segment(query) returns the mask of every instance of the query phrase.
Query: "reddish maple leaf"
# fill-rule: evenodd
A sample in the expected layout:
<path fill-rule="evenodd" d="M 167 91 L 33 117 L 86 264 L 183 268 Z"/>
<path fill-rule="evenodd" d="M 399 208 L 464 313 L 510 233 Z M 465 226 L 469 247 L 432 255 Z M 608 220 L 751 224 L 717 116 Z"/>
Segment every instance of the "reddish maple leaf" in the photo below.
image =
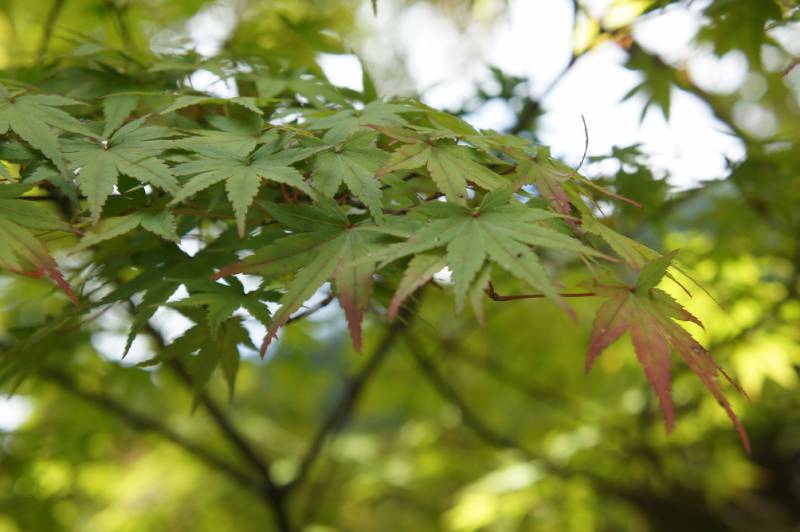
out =
<path fill-rule="evenodd" d="M 0 253 L 0 268 L 33 278 L 47 277 L 63 290 L 67 296 L 74 304 L 78 306 L 78 299 L 70 284 L 65 280 L 56 263 L 43 244 L 28 230 L 6 218 L 0 217 L 0 246 L 4 247 Z"/>
<path fill-rule="evenodd" d="M 721 375 L 746 397 L 745 392 L 741 388 L 694 338 L 674 320 L 690 321 L 702 326 L 701 322 L 666 293 L 654 287 L 665 273 L 672 256 L 667 256 L 650 263 L 643 268 L 636 287 L 618 286 L 601 286 L 596 288 L 596 293 L 609 297 L 599 309 L 594 322 L 586 362 L 587 373 L 598 355 L 608 346 L 629 330 L 637 357 L 659 400 L 668 434 L 674 427 L 674 408 L 670 394 L 671 384 L 671 347 L 698 377 L 723 407 L 735 426 L 745 449 L 750 453 L 750 444 L 745 430 L 719 386 L 717 376 Z"/>

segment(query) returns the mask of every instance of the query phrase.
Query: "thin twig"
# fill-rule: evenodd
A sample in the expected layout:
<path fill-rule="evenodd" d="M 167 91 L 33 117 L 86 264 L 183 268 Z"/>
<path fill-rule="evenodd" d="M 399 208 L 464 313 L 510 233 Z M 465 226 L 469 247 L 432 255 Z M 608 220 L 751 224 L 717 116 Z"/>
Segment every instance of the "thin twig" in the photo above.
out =
<path fill-rule="evenodd" d="M 549 297 L 547 295 L 538 293 L 530 294 L 501 295 L 496 292 L 491 281 L 490 281 L 485 291 L 489 298 L 498 302 L 519 300 L 528 299 L 536 299 Z M 557 294 L 561 297 L 568 298 L 593 297 L 598 295 L 593 292 L 580 292 L 578 293 L 563 293 Z"/>
<path fill-rule="evenodd" d="M 584 148 L 582 156 L 580 161 L 578 165 L 575 170 L 576 175 L 580 169 L 583 165 L 585 161 L 588 152 L 589 142 L 589 137 L 588 128 L 585 117 L 582 113 L 581 118 L 583 126 L 584 132 Z"/>
<path fill-rule="evenodd" d="M 286 321 L 286 325 L 295 322 L 302 320 L 310 316 L 328 306 L 334 299 L 334 294 L 332 293 L 326 296 L 323 300 L 301 312 L 291 317 Z"/>
<path fill-rule="evenodd" d="M 795 57 L 790 63 L 782 72 L 782 77 L 785 77 L 789 75 L 794 69 L 796 67 L 800 64 L 800 57 Z"/>
<path fill-rule="evenodd" d="M 517 135 L 532 128 L 533 122 L 542 112 L 542 103 L 546 98 L 566 76 L 570 72 L 577 62 L 588 50 L 588 49 L 578 53 L 572 53 L 568 62 L 558 75 L 554 78 L 541 94 L 535 98 L 526 97 L 520 110 L 517 114 L 516 123 L 509 130 L 510 134 Z M 573 30 L 579 13 L 580 7 L 577 1 L 573 0 L 573 10 L 574 14 L 573 25 Z"/>

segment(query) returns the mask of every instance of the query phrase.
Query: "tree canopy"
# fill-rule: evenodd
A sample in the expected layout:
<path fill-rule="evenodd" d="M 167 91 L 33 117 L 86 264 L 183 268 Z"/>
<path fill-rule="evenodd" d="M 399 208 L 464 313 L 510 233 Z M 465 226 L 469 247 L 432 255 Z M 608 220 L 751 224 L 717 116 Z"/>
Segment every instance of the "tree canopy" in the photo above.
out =
<path fill-rule="evenodd" d="M 370 41 L 361 21 L 388 6 L 379 1 L 252 2 L 81 0 L 0 3 L 3 70 L 0 74 L 0 386 L 33 410 L 25 423 L 0 434 L 0 530 L 510 530 L 789 530 L 799 522 L 797 385 L 800 254 L 797 39 L 800 8 L 778 0 L 614 2 L 629 14 L 622 22 L 573 1 L 574 48 L 565 69 L 543 96 L 530 92 L 527 80 L 493 67 L 491 88 L 482 87 L 461 109 L 434 109 L 417 95 L 392 92 L 387 67 L 360 60 L 360 89 L 333 84 L 320 64 L 321 54 L 347 55 Z M 606 155 L 588 154 L 591 128 L 583 121 L 583 155 L 577 163 L 557 158 L 539 135 L 548 93 L 558 91 L 558 80 L 603 45 L 617 48 L 639 80 L 628 96 L 668 119 L 674 97 L 687 94 L 699 101 L 745 149 L 720 178 L 675 190 L 640 145 L 618 146 Z M 747 61 L 747 79 L 738 90 L 722 93 L 699 86 L 682 62 L 654 52 L 636 37 L 640 22 L 689 8 L 700 21 L 692 45 L 719 58 L 737 52 Z M 475 127 L 469 113 L 497 99 L 515 109 L 513 124 L 501 132 Z M 185 29 L 204 16 L 230 22 L 230 30 L 215 49 L 202 51 Z M 430 7 L 465 24 L 493 2 L 439 2 Z M 198 73 L 215 81 L 198 88 Z"/>

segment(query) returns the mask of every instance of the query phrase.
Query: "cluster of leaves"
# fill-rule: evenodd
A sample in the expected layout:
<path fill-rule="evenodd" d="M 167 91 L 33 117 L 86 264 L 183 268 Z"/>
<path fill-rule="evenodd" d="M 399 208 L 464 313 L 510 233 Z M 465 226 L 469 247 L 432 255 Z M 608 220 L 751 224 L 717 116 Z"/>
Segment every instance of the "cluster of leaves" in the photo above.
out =
<path fill-rule="evenodd" d="M 700 322 L 655 287 L 670 267 L 673 255 L 663 256 L 604 225 L 592 198 L 595 193 L 617 197 L 523 138 L 474 129 L 462 120 L 413 101 L 378 101 L 366 74 L 364 94 L 336 90 L 321 79 L 287 74 L 256 63 L 235 71 L 240 97 L 225 99 L 188 90 L 183 83 L 186 58 L 162 57 L 148 66 L 102 50 L 80 69 L 61 64 L 27 84 L 8 78 L 0 88 L 0 157 L 4 174 L 0 192 L 0 266 L 12 272 L 49 277 L 63 289 L 81 311 L 114 304 L 132 305 L 139 296 L 126 351 L 160 306 L 171 306 L 197 324 L 148 363 L 189 356 L 199 391 L 219 364 L 232 388 L 238 365 L 238 346 L 250 342 L 239 316 L 242 309 L 268 327 L 261 348 L 262 357 L 280 329 L 328 282 L 346 315 L 355 348 L 360 350 L 363 321 L 370 308 L 387 308 L 392 319 L 406 299 L 444 268 L 451 270 L 457 312 L 469 298 L 480 322 L 484 320 L 482 301 L 492 280 L 508 273 L 572 314 L 560 291 L 556 261 L 583 260 L 607 303 L 600 308 L 589 350 L 589 361 L 630 328 L 636 352 L 662 404 L 668 430 L 674 420 L 669 395 L 670 344 L 738 422 L 715 381 L 718 374 L 726 375 L 707 353 L 674 319 Z M 74 254 L 73 289 L 65 280 L 43 242 Z M 94 87 L 76 98 L 53 94 L 62 77 L 73 87 Z M 237 274 L 258 275 L 260 286 L 248 292 Z M 204 248 L 193 257 L 181 245 L 199 238 Z M 390 302 L 377 295 L 376 283 L 395 292 Z M 171 298 L 182 285 L 189 296 L 175 302 Z M 280 305 L 271 313 L 268 302 Z"/>

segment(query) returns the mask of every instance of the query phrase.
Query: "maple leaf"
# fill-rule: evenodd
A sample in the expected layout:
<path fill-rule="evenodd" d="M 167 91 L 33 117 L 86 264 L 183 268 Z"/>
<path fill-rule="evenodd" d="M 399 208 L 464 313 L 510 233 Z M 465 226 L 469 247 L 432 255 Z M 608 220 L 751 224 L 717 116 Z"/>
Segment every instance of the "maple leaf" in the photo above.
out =
<path fill-rule="evenodd" d="M 252 73 L 251 75 L 243 74 L 242 78 L 254 82 L 260 97 L 265 98 L 274 98 L 282 94 L 294 95 L 300 94 L 307 99 L 309 104 L 321 110 L 329 110 L 330 103 L 334 103 L 344 106 L 350 105 L 348 100 L 337 87 L 331 85 L 328 81 L 314 78 L 305 73 L 297 73 L 289 74 L 289 77 L 284 77 L 286 73 L 281 73 L 276 76 L 269 72 L 261 71 Z"/>
<path fill-rule="evenodd" d="M 106 218 L 102 220 L 90 231 L 86 233 L 74 249 L 78 251 L 130 232 L 139 227 L 165 239 L 178 243 L 180 239 L 176 232 L 174 215 L 169 211 L 155 207 L 148 209 L 122 216 Z"/>
<path fill-rule="evenodd" d="M 318 154 L 315 158 L 313 164 L 314 173 L 312 177 L 314 187 L 327 197 L 333 197 L 343 182 L 356 198 L 365 204 L 376 221 L 380 222 L 383 218 L 382 207 L 382 193 L 379 182 L 375 176 L 387 159 L 387 153 L 375 147 L 376 134 L 369 131 L 357 132 L 340 144 Z"/>
<path fill-rule="evenodd" d="M 180 358 L 187 362 L 193 385 L 193 409 L 197 407 L 204 391 L 215 369 L 220 366 L 226 380 L 230 396 L 233 396 L 240 358 L 239 345 L 254 347 L 240 317 L 236 316 L 221 321 L 213 334 L 207 326 L 196 325 L 186 330 L 183 334 L 161 350 L 157 356 L 137 365 L 146 367 Z M 181 309 L 192 321 L 199 321 L 198 316 L 189 310 Z"/>
<path fill-rule="evenodd" d="M 77 297 L 70 285 L 64 278 L 54 260 L 42 242 L 30 230 L 76 232 L 70 226 L 48 211 L 23 200 L 12 198 L 30 187 L 30 185 L 1 185 L 0 190 L 0 268 L 33 278 L 47 277 L 60 287 L 72 302 L 77 305 Z"/>
<path fill-rule="evenodd" d="M 231 103 L 244 108 L 258 115 L 263 115 L 263 111 L 258 107 L 256 98 L 250 97 L 241 97 L 225 98 L 203 95 L 187 95 L 178 97 L 170 106 L 161 111 L 162 115 L 171 113 L 190 106 L 212 104 L 224 105 Z"/>
<path fill-rule="evenodd" d="M 403 113 L 416 112 L 414 108 L 404 105 L 373 101 L 360 110 L 354 110 L 348 109 L 337 112 L 331 115 L 317 117 L 312 114 L 309 118 L 309 128 L 313 130 L 328 130 L 324 136 L 324 141 L 332 143 L 341 142 L 353 133 L 366 126 L 402 126 L 408 122 L 399 115 Z"/>
<path fill-rule="evenodd" d="M 430 280 L 435 274 L 443 269 L 447 266 L 447 257 L 445 253 L 441 252 L 424 252 L 416 255 L 411 259 L 395 292 L 388 308 L 388 316 L 391 321 L 397 316 L 403 302 L 414 292 Z"/>
<path fill-rule="evenodd" d="M 400 170 L 410 170 L 425 166 L 438 189 L 445 194 L 448 201 L 466 206 L 468 180 L 483 189 L 490 191 L 501 187 L 508 183 L 499 175 L 480 163 L 471 149 L 448 141 L 435 143 L 426 139 L 414 141 L 419 136 L 406 136 L 404 141 L 413 141 L 397 149 L 391 156 L 386 165 L 377 173 L 378 177 Z"/>
<path fill-rule="evenodd" d="M 139 103 L 140 99 L 138 95 L 132 94 L 119 93 L 106 96 L 103 100 L 102 104 L 103 114 L 105 118 L 104 130 L 102 134 L 103 138 L 107 138 L 117 129 L 122 125 L 131 113 L 135 110 Z"/>
<path fill-rule="evenodd" d="M 510 190 L 502 189 L 486 195 L 477 209 L 451 203 L 431 202 L 416 210 L 432 218 L 405 242 L 390 246 L 377 253 L 374 258 L 387 263 L 405 256 L 442 248 L 446 248 L 447 262 L 453 274 L 457 311 L 462 309 L 464 300 L 474 279 L 486 262 L 496 263 L 513 275 L 525 281 L 564 308 L 569 309 L 560 297 L 532 247 L 575 252 L 585 256 L 611 258 L 586 246 L 574 238 L 545 226 L 541 222 L 561 217 L 555 212 L 525 206 L 513 200 Z M 415 263 L 412 268 L 423 270 L 420 263 Z"/>
<path fill-rule="evenodd" d="M 213 278 L 242 273 L 258 274 L 267 277 L 276 277 L 293 271 L 297 272 L 279 302 L 281 306 L 274 315 L 261 348 L 262 357 L 280 328 L 325 282 L 332 280 L 335 293 L 346 315 L 354 347 L 359 352 L 361 347 L 361 323 L 371 296 L 376 261 L 363 259 L 376 251 L 383 232 L 379 227 L 369 224 L 352 224 L 333 202 L 324 201 L 319 206 L 299 205 L 286 206 L 272 205 L 266 207 L 271 216 L 296 232 L 279 239 L 243 260 L 220 270 Z"/>
<path fill-rule="evenodd" d="M 106 305 L 122 301 L 128 303 L 134 295 L 141 294 L 141 299 L 132 317 L 131 324 L 122 356 L 126 357 L 137 335 L 144 330 L 159 307 L 164 305 L 186 279 L 186 272 L 196 272 L 211 271 L 200 261 L 200 257 L 190 257 L 176 246 L 163 246 L 152 252 L 142 256 L 137 267 L 138 272 L 131 279 L 131 271 L 126 271 L 127 281 L 118 285 L 100 300 L 100 304 Z M 100 222 L 93 232 L 87 235 L 101 233 L 104 229 L 111 239 L 116 226 L 123 225 L 123 230 L 127 222 L 110 218 Z"/>
<path fill-rule="evenodd" d="M 259 116 L 249 115 L 245 118 L 239 119 L 223 116 L 211 116 L 206 118 L 207 122 L 217 129 L 197 129 L 181 130 L 191 135 L 175 140 L 175 146 L 187 150 L 200 154 L 213 156 L 223 152 L 230 153 L 244 158 L 253 151 L 257 145 L 277 141 L 277 130 L 273 129 L 264 130 L 264 122 Z"/>
<path fill-rule="evenodd" d="M 594 321 L 586 362 L 587 373 L 599 354 L 629 330 L 637 357 L 659 401 L 664 417 L 667 433 L 674 428 L 674 409 L 670 394 L 671 382 L 671 347 L 700 379 L 724 409 L 736 427 L 743 445 L 750 452 L 750 444 L 745 430 L 719 386 L 717 380 L 719 373 L 744 395 L 743 391 L 738 385 L 691 335 L 673 320 L 690 321 L 702 327 L 702 323 L 666 293 L 654 287 L 664 276 L 674 255 L 670 254 L 645 264 L 640 274 L 636 286 L 596 286 L 595 292 L 608 298 L 601 306 Z"/>
<path fill-rule="evenodd" d="M 78 173 L 76 180 L 81 191 L 86 195 L 93 224 L 97 223 L 107 198 L 111 195 L 121 174 L 131 177 L 144 184 L 149 184 L 173 194 L 178 194 L 178 184 L 166 164 L 156 156 L 169 146 L 166 138 L 175 135 L 171 130 L 161 127 L 144 127 L 146 116 L 125 125 L 112 134 L 108 140 L 94 139 L 68 139 L 63 142 L 65 154 L 72 165 Z"/>
<path fill-rule="evenodd" d="M 206 313 L 206 319 L 212 339 L 216 339 L 222 325 L 238 309 L 243 308 L 267 327 L 271 321 L 269 309 L 261 300 L 266 294 L 258 290 L 246 294 L 244 287 L 240 281 L 234 277 L 229 277 L 226 284 L 211 281 L 193 280 L 185 283 L 190 296 L 170 304 L 175 308 L 190 307 L 202 307 Z"/>
<path fill-rule="evenodd" d="M 535 184 L 541 196 L 551 201 L 556 211 L 566 215 L 571 215 L 570 198 L 564 187 L 576 173 L 573 169 L 549 156 L 549 150 L 540 147 L 541 152 L 535 157 L 520 157 L 514 174 L 521 182 Z"/>
<path fill-rule="evenodd" d="M 224 181 L 227 194 L 235 213 L 239 235 L 244 236 L 247 210 L 257 195 L 263 180 L 286 184 L 294 187 L 309 195 L 313 195 L 312 189 L 304 180 L 302 175 L 291 164 L 308 157 L 319 149 L 294 148 L 281 150 L 274 143 L 266 144 L 243 156 L 224 151 L 204 153 L 205 157 L 177 165 L 174 170 L 177 175 L 188 175 L 192 176 L 173 197 L 172 204 L 178 203 L 215 184 Z"/>
<path fill-rule="evenodd" d="M 10 129 L 31 146 L 40 151 L 50 160 L 64 176 L 68 172 L 57 136 L 52 130 L 53 127 L 66 131 L 87 135 L 92 135 L 76 118 L 63 111 L 60 107 L 86 104 L 75 100 L 55 95 L 11 94 L 4 85 L 0 84 L 0 134 L 4 134 Z"/>

